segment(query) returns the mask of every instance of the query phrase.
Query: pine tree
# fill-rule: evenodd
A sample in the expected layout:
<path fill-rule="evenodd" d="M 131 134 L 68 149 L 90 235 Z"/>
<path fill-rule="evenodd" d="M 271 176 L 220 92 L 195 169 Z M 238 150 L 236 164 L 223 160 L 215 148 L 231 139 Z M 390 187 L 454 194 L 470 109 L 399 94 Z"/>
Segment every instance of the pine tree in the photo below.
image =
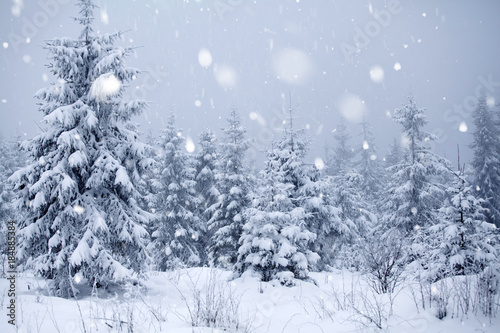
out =
<path fill-rule="evenodd" d="M 19 149 L 19 142 L 9 142 L 0 136 L 0 221 L 2 228 L 5 227 L 8 220 L 16 218 L 16 213 L 13 204 L 15 194 L 12 188 L 12 184 L 10 184 L 8 180 L 11 175 L 20 168 L 25 165 L 25 156 Z M 5 237 L 1 240 L 4 241 Z"/>
<path fill-rule="evenodd" d="M 140 207 L 144 210 L 153 213 L 152 219 L 158 219 L 159 217 L 156 213 L 159 203 L 157 198 L 161 189 L 161 183 L 159 182 L 160 176 L 161 161 L 157 160 L 160 155 L 160 147 L 157 146 L 156 140 L 151 130 L 146 137 L 145 148 L 145 157 L 149 159 L 150 165 L 141 175 L 140 179 L 137 186 L 141 196 L 139 203 Z"/>
<path fill-rule="evenodd" d="M 484 200 L 483 204 L 486 209 L 485 214 L 488 222 L 500 227 L 500 129 L 492 111 L 489 110 L 484 97 L 480 97 L 473 115 L 475 128 L 473 135 L 473 142 L 471 146 L 474 150 L 474 156 L 472 164 L 474 172 L 474 182 L 479 197 Z"/>
<path fill-rule="evenodd" d="M 299 136 L 300 131 L 294 130 L 293 125 L 292 109 L 290 107 L 290 115 L 287 120 L 283 138 L 269 154 L 265 170 L 262 174 L 264 181 L 258 192 L 259 196 L 253 202 L 252 207 L 245 212 L 248 217 L 241 236 L 238 260 L 236 268 L 239 275 L 250 269 L 259 275 L 262 281 L 278 280 L 285 285 L 293 285 L 293 278 L 308 279 L 309 270 L 318 261 L 319 255 L 311 250 L 311 244 L 316 240 L 316 235 L 308 229 L 308 219 L 313 218 L 312 213 L 307 210 L 314 207 L 314 203 L 309 201 L 303 187 L 310 182 L 308 170 L 303 161 L 308 146 Z M 308 187 L 309 192 L 315 187 Z"/>
<path fill-rule="evenodd" d="M 454 173 L 455 179 L 452 185 L 446 190 L 450 197 L 439 210 L 437 223 L 429 228 L 429 236 L 432 245 L 427 266 L 434 279 L 438 279 L 455 275 L 467 275 L 481 273 L 497 256 L 493 239 L 497 237 L 493 232 L 495 225 L 485 222 L 484 209 L 481 204 L 481 200 L 476 198 L 474 191 L 464 178 L 464 168 L 460 172 Z"/>
<path fill-rule="evenodd" d="M 148 248 L 153 256 L 157 269 L 163 271 L 181 266 L 190 267 L 199 265 L 202 261 L 204 254 L 200 240 L 205 230 L 200 222 L 196 209 L 200 203 L 195 191 L 196 182 L 194 180 L 195 170 L 190 166 L 188 158 L 182 147 L 185 140 L 182 136 L 181 131 L 175 128 L 175 116 L 172 112 L 166 128 L 162 132 L 159 145 L 161 149 L 161 171 L 159 175 L 160 188 L 157 199 L 157 203 L 159 219 L 152 225 L 152 241 Z"/>
<path fill-rule="evenodd" d="M 401 145 L 396 138 L 394 138 L 392 143 L 389 148 L 389 152 L 385 159 L 386 165 L 387 168 L 395 166 L 402 163 L 404 158 L 404 153 L 402 149 Z"/>
<path fill-rule="evenodd" d="M 327 164 L 326 173 L 331 176 L 336 176 L 343 172 L 348 172 L 352 171 L 353 165 L 352 160 L 355 155 L 354 149 L 349 145 L 350 136 L 347 130 L 344 119 L 341 118 L 338 128 L 334 130 L 334 137 L 336 144 L 333 149 L 327 148 Z"/>
<path fill-rule="evenodd" d="M 17 207 L 28 209 L 28 216 L 19 225 L 19 246 L 18 257 L 28 266 L 33 267 L 36 273 L 53 280 L 53 287 L 61 297 L 74 294 L 70 279 L 79 271 L 90 284 L 101 285 L 113 281 L 122 281 L 141 271 L 148 259 L 145 243 L 148 236 L 145 226 L 151 216 L 138 207 L 139 194 L 135 186 L 142 171 L 149 167 L 151 161 L 144 157 L 145 145 L 139 142 L 134 132 L 120 127 L 120 123 L 127 123 L 132 116 L 140 114 L 146 105 L 144 101 L 124 101 L 122 97 L 126 84 L 135 78 L 139 71 L 125 66 L 125 58 L 134 50 L 113 45 L 121 37 L 120 33 L 97 35 L 92 30 L 94 3 L 90 0 L 79 0 L 80 16 L 77 20 L 83 28 L 79 39 L 59 38 L 48 41 L 45 47 L 50 53 L 50 67 L 58 82 L 37 92 L 35 96 L 41 100 L 39 109 L 44 115 L 43 119 L 46 129 L 32 139 L 23 143 L 23 148 L 31 155 L 31 163 L 11 176 L 18 194 Z"/>
<path fill-rule="evenodd" d="M 388 169 L 392 175 L 390 181 L 387 195 L 382 206 L 383 211 L 385 211 L 384 219 L 387 228 L 397 228 L 404 234 L 409 234 L 413 232 L 414 228 L 418 229 L 432 224 L 435 220 L 435 210 L 440 203 L 444 192 L 435 182 L 436 176 L 446 172 L 447 161 L 433 154 L 424 143 L 433 137 L 424 131 L 423 127 L 427 122 L 424 113 L 424 109 L 418 109 L 411 93 L 408 97 L 408 103 L 401 108 L 395 110 L 394 120 L 403 127 L 403 132 L 408 144 L 408 159 Z"/>
<path fill-rule="evenodd" d="M 357 173 L 353 171 L 349 172 L 342 172 L 337 176 L 329 177 L 329 191 L 331 198 L 331 204 L 338 209 L 338 216 L 342 222 L 343 232 L 337 235 L 335 243 L 335 251 L 334 258 L 336 262 L 334 264 L 350 267 L 359 265 L 358 258 L 352 254 L 358 250 L 358 244 L 368 232 L 377 223 L 377 217 L 373 212 L 371 202 L 363 196 L 361 191 L 362 177 Z"/>
<path fill-rule="evenodd" d="M 15 221 L 17 223 L 23 219 L 23 212 L 14 209 L 14 203 L 15 195 L 11 183 L 7 180 L 13 173 L 26 164 L 26 158 L 23 153 L 19 150 L 19 142 L 9 142 L 0 136 L 0 254 L 1 276 L 5 276 L 5 264 L 7 260 L 8 250 L 8 221 Z"/>
<path fill-rule="evenodd" d="M 353 258 L 352 253 L 347 253 L 347 251 L 351 251 L 356 243 L 367 231 L 376 220 L 375 215 L 371 212 L 370 201 L 362 194 L 365 190 L 369 192 L 368 188 L 363 187 L 363 177 L 358 173 L 354 167 L 353 159 L 355 156 L 355 150 L 349 146 L 349 141 L 350 137 L 343 119 L 334 134 L 335 142 L 335 146 L 333 153 L 329 159 L 332 165 L 327 169 L 328 179 L 329 203 L 338 209 L 338 217 L 341 223 L 336 223 L 336 227 L 332 229 L 335 233 L 326 237 L 325 241 L 329 243 L 330 253 L 330 264 L 354 265 L 358 264 L 349 258 Z M 369 135 L 368 126 L 365 122 L 365 129 L 364 137 L 370 141 Z M 370 155 L 364 156 L 371 162 Z M 365 146 L 370 144 L 366 142 Z"/>
<path fill-rule="evenodd" d="M 365 118 L 361 124 L 362 130 L 360 134 L 363 140 L 360 150 L 360 157 L 357 163 L 357 171 L 362 178 L 361 179 L 360 188 L 367 202 L 373 202 L 377 195 L 382 185 L 383 177 L 383 172 L 379 164 L 377 157 L 377 152 L 374 137 L 371 131 L 370 126 Z"/>
<path fill-rule="evenodd" d="M 220 194 L 217 188 L 216 174 L 217 152 L 216 134 L 211 130 L 204 130 L 199 136 L 199 144 L 200 150 L 195 159 L 196 174 L 195 178 L 196 184 L 196 192 L 199 198 L 200 203 L 198 207 L 197 213 L 206 231 L 204 236 L 199 240 L 204 243 L 203 248 L 207 248 L 209 244 L 210 239 L 213 235 L 208 228 L 208 222 L 213 214 L 213 210 L 210 209 L 217 203 Z M 202 264 L 208 264 L 208 262 L 203 262 Z"/>
<path fill-rule="evenodd" d="M 212 216 L 208 222 L 209 229 L 212 234 L 209 247 L 209 256 L 211 264 L 218 266 L 228 267 L 233 266 L 237 259 L 238 244 L 245 221 L 242 213 L 249 206 L 249 187 L 247 175 L 247 171 L 244 165 L 244 160 L 245 154 L 249 147 L 249 143 L 246 137 L 246 131 L 242 125 L 238 111 L 234 108 L 227 119 L 228 125 L 224 130 L 225 137 L 221 144 L 221 154 L 219 162 L 217 164 L 217 171 L 215 176 L 220 194 L 217 202 L 208 209 L 213 212 Z"/>

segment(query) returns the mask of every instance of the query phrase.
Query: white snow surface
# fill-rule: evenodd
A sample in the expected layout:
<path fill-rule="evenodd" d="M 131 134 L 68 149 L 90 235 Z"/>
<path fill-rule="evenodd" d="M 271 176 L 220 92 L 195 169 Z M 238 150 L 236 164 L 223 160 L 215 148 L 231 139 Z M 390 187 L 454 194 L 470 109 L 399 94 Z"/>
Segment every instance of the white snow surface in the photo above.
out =
<path fill-rule="evenodd" d="M 452 299 L 448 307 L 448 316 L 441 320 L 435 318 L 436 309 L 417 310 L 407 285 L 395 295 L 393 314 L 382 321 L 382 331 L 353 310 L 344 296 L 354 294 L 354 301 L 358 307 L 363 308 L 362 294 L 383 304 L 382 313 L 388 314 L 388 295 L 373 295 L 364 276 L 344 270 L 309 274 L 317 284 L 295 280 L 295 286 L 285 287 L 276 282 L 260 283 L 249 271 L 237 279 L 231 280 L 231 272 L 206 268 L 192 268 L 166 272 L 150 272 L 140 280 L 139 286 L 130 285 L 124 289 L 109 285 L 108 290 L 97 289 L 97 298 L 81 276 L 76 276 L 71 280 L 80 293 L 75 300 L 47 296 L 47 281 L 24 272 L 17 278 L 16 318 L 17 328 L 7 323 L 7 313 L 9 281 L 4 278 L 0 278 L 0 289 L 2 293 L 0 332 L 72 332 L 127 332 L 129 323 L 133 324 L 133 332 L 174 332 L 178 333 L 251 332 L 257 333 L 272 332 L 423 332 L 498 332 L 500 318 L 489 319 L 471 314 L 467 317 L 452 316 Z M 194 309 L 194 294 L 200 291 L 203 305 L 210 290 L 215 298 L 209 303 L 214 304 L 218 299 L 225 308 L 229 306 L 231 298 L 239 302 L 232 319 L 239 324 L 239 329 L 230 328 L 226 330 L 201 324 L 192 327 L 189 311 Z"/>

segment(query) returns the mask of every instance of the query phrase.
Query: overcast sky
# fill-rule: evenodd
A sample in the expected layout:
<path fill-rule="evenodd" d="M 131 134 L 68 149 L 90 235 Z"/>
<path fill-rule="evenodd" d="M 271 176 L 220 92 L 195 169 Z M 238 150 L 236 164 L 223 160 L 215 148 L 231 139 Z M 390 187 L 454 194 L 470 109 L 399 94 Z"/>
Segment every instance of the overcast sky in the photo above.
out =
<path fill-rule="evenodd" d="M 309 158 L 324 157 L 324 145 L 333 142 L 332 131 L 337 127 L 341 116 L 345 117 L 352 135 L 351 144 L 357 148 L 362 146 L 358 124 L 364 113 L 373 127 L 381 159 L 395 136 L 400 139 L 400 127 L 390 119 L 390 114 L 403 103 L 408 92 L 412 89 L 418 106 L 426 108 L 429 124 L 426 129 L 438 136 L 435 151 L 455 162 L 457 142 L 461 145 L 465 160 L 470 159 L 471 153 L 467 146 L 471 141 L 472 122 L 471 107 L 482 88 L 492 105 L 500 99 L 500 1 L 456 1 L 362 0 L 358 1 L 294 0 L 287 1 L 241 0 L 97 0 L 96 29 L 104 32 L 127 31 L 120 46 L 139 46 L 127 64 L 144 70 L 129 89 L 130 97 L 144 98 L 151 102 L 146 114 L 136 119 L 143 132 L 156 132 L 164 126 L 171 109 L 177 114 L 179 127 L 196 142 L 198 133 L 205 127 L 220 130 L 231 107 L 237 107 L 254 142 L 250 157 L 262 160 L 261 151 L 268 147 L 283 119 L 281 111 L 288 102 L 288 93 L 297 109 L 298 125 L 306 128 L 314 141 Z M 34 92 L 56 80 L 46 67 L 47 54 L 43 47 L 44 41 L 54 37 L 78 37 L 80 28 L 70 17 L 78 16 L 74 1 L 67 0 L 4 1 L 0 5 L 0 72 L 0 133 L 5 137 L 21 135 L 28 139 L 36 134 L 42 115 L 37 110 Z"/>

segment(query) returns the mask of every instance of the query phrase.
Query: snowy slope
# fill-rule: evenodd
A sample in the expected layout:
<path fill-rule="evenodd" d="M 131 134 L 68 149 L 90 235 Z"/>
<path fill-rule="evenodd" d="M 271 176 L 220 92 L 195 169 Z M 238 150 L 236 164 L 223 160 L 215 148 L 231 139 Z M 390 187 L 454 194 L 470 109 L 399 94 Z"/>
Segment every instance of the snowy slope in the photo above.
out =
<path fill-rule="evenodd" d="M 388 295 L 374 295 L 362 276 L 345 271 L 330 273 L 311 273 L 317 284 L 299 281 L 295 287 L 286 287 L 269 283 L 262 283 L 248 274 L 233 281 L 229 280 L 231 273 L 207 268 L 195 268 L 170 272 L 150 272 L 142 287 L 130 286 L 126 290 L 110 287 L 107 292 L 98 289 L 99 298 L 92 294 L 92 290 L 88 286 L 75 284 L 81 293 L 77 300 L 49 297 L 46 293 L 46 281 L 23 274 L 18 280 L 17 316 L 18 332 L 128 332 L 130 327 L 135 332 L 222 332 L 223 328 L 210 328 L 200 322 L 194 329 L 191 325 L 191 315 L 202 319 L 204 305 L 213 310 L 212 317 L 220 316 L 218 323 L 228 328 L 229 332 L 365 332 L 379 331 L 376 324 L 381 324 L 383 332 L 497 332 L 500 326 L 500 318 L 491 319 L 471 314 L 467 318 L 454 315 L 452 299 L 448 306 L 448 316 L 442 320 L 436 319 L 436 308 L 418 312 L 408 284 L 394 297 L 393 313 L 389 316 L 390 308 Z M 9 299 L 6 292 L 8 288 L 7 280 L 1 279 L 0 283 L 2 312 L 0 324 L 0 332 L 16 332 L 7 322 L 6 309 Z M 378 323 L 377 309 L 383 319 Z M 201 305 L 198 312 L 196 304 Z"/>

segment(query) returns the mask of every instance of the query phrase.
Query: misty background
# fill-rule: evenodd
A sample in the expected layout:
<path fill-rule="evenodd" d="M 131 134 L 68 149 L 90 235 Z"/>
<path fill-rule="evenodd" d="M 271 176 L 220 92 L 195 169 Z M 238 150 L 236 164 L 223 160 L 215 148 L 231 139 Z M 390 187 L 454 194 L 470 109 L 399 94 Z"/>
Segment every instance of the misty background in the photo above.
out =
<path fill-rule="evenodd" d="M 260 163 L 272 140 L 277 137 L 284 118 L 282 110 L 288 107 L 290 94 L 298 118 L 296 122 L 313 140 L 308 159 L 325 158 L 324 145 L 333 143 L 332 133 L 344 116 L 352 137 L 350 143 L 356 150 L 363 145 L 359 123 L 364 115 L 372 126 L 378 147 L 378 158 L 383 158 L 393 138 L 401 139 L 400 127 L 391 120 L 390 114 L 406 100 L 406 95 L 412 89 L 418 107 L 424 107 L 429 121 L 426 129 L 438 137 L 432 144 L 436 152 L 455 163 L 457 142 L 461 146 L 462 161 L 467 162 L 473 157 L 469 145 L 473 128 L 471 113 L 478 95 L 485 93 L 490 108 L 498 102 L 500 94 L 500 2 L 495 0 L 481 1 L 437 1 L 373 0 L 351 1 L 289 0 L 285 1 L 241 0 L 100 0 L 95 23 L 101 33 L 124 31 L 123 40 L 117 45 L 137 47 L 127 64 L 144 71 L 128 89 L 129 96 L 149 100 L 150 106 L 143 115 L 134 119 L 144 134 L 156 134 L 165 126 L 171 109 L 177 114 L 177 126 L 197 144 L 197 135 L 206 127 L 220 131 L 231 108 L 239 110 L 253 144 L 249 158 Z M 0 2 L 0 69 L 0 133 L 5 139 L 18 135 L 28 139 L 43 129 L 42 114 L 38 112 L 34 93 L 55 80 L 47 66 L 47 52 L 43 49 L 44 41 L 56 37 L 78 37 L 80 26 L 70 18 L 79 15 L 73 0 L 15 0 Z"/>

